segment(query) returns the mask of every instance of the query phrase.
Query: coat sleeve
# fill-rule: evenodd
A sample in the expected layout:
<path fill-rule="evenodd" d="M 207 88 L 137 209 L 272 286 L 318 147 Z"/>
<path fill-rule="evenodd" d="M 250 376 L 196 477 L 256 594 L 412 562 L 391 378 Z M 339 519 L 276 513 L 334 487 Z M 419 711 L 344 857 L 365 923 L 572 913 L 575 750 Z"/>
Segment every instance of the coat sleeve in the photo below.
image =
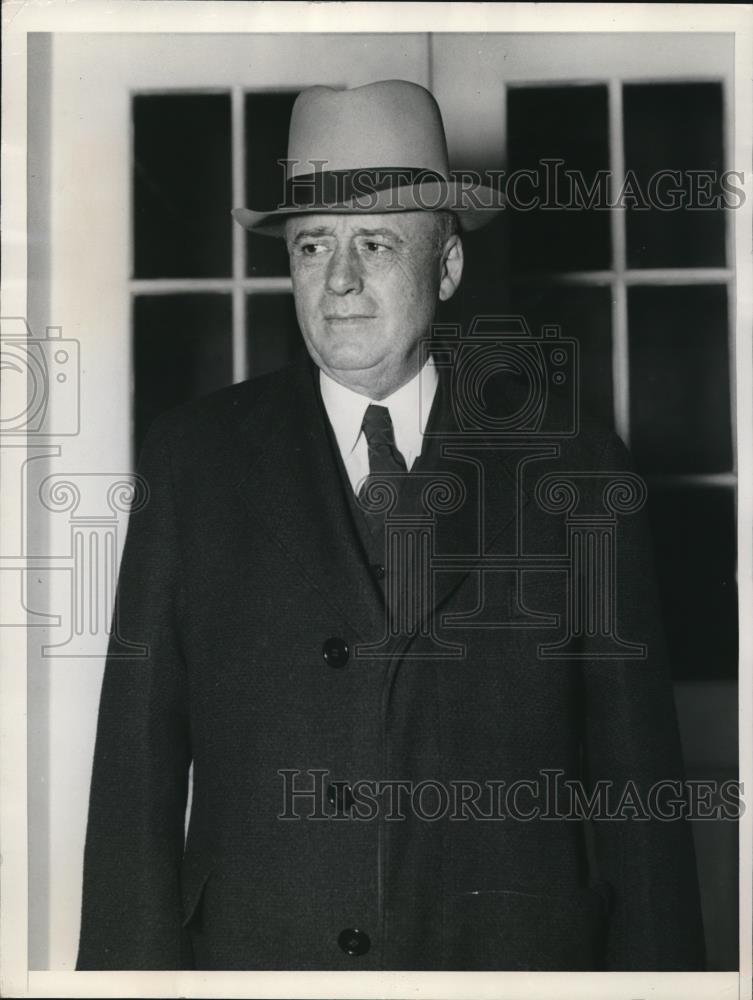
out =
<path fill-rule="evenodd" d="M 609 814 L 622 802 L 621 818 L 596 818 L 593 823 L 595 854 L 601 878 L 611 886 L 612 908 L 608 932 L 606 962 L 608 970 L 696 970 L 704 968 L 704 945 L 692 832 L 677 797 L 684 775 L 671 676 L 666 652 L 645 509 L 618 517 L 616 533 L 616 628 L 622 640 L 646 644 L 646 656 L 638 659 L 584 659 L 583 664 L 584 692 L 584 775 L 588 793 L 594 795 L 598 782 L 609 782 Z M 620 439 L 612 435 L 603 448 L 599 471 L 630 470 L 629 456 Z"/>
<path fill-rule="evenodd" d="M 166 437 L 153 430 L 144 446 L 138 470 L 149 489 L 145 505 L 131 516 L 121 564 L 113 628 L 125 641 L 146 646 L 144 654 L 122 658 L 117 640 L 111 639 L 101 692 L 85 847 L 81 925 L 77 970 L 176 969 L 190 967 L 190 952 L 181 926 L 180 876 L 190 750 L 185 669 L 178 638 L 181 578 L 175 505 Z"/>

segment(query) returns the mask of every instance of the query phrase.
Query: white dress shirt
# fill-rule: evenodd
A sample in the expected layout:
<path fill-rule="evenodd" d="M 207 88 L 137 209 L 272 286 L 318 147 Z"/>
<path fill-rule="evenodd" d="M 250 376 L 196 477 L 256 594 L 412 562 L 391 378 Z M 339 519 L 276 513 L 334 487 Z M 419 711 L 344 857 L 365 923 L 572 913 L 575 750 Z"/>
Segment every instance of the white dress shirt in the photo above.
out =
<path fill-rule="evenodd" d="M 367 442 L 361 429 L 366 408 L 371 404 L 387 407 L 393 424 L 396 446 L 402 455 L 409 471 L 421 452 L 425 429 L 438 384 L 438 375 L 430 358 L 418 374 L 388 397 L 380 400 L 371 399 L 337 382 L 320 369 L 320 385 L 322 397 L 352 488 L 356 494 L 364 479 L 370 473 Z"/>

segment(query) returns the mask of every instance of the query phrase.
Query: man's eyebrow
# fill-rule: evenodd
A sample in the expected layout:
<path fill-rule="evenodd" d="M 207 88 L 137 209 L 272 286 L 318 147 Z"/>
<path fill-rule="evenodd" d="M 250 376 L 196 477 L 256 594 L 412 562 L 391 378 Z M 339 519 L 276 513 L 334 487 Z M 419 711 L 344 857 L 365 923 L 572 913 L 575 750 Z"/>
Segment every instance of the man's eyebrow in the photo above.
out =
<path fill-rule="evenodd" d="M 404 241 L 395 230 L 388 228 L 375 228 L 363 227 L 355 230 L 355 235 L 368 236 L 385 236 L 403 244 Z"/>
<path fill-rule="evenodd" d="M 329 227 L 318 227 L 301 230 L 294 236 L 293 243 L 298 244 L 302 239 L 315 238 L 328 235 L 333 235 L 333 230 Z"/>
<path fill-rule="evenodd" d="M 377 236 L 388 237 L 399 243 L 405 243 L 404 239 L 393 229 L 381 227 L 382 228 L 360 227 L 353 231 L 353 235 L 362 236 Z M 334 231 L 331 227 L 321 226 L 322 227 L 310 228 L 299 231 L 295 236 L 293 240 L 294 245 L 302 241 L 302 240 L 335 235 Z"/>

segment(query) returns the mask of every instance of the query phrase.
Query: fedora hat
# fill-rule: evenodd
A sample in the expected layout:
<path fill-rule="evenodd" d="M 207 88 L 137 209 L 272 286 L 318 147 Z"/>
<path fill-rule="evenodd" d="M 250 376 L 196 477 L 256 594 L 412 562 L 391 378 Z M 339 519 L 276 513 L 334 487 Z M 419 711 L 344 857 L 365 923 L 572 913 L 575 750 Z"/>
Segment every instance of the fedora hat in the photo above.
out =
<path fill-rule="evenodd" d="M 344 91 L 317 85 L 299 93 L 291 114 L 284 201 L 273 209 L 234 208 L 232 215 L 242 226 L 257 233 L 283 236 L 285 218 L 294 214 L 331 212 L 351 213 L 429 210 L 449 210 L 457 214 L 462 230 L 472 230 L 485 225 L 502 206 L 498 190 L 481 184 L 469 187 L 454 180 L 450 174 L 446 140 L 440 110 L 431 92 L 412 82 L 389 79 Z"/>

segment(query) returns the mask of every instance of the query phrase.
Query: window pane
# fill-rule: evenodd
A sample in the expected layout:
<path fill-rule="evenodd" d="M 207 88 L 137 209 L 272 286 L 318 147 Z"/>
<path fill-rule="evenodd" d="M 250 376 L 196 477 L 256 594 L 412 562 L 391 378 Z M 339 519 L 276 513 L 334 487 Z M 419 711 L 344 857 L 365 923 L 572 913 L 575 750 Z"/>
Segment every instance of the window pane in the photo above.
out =
<path fill-rule="evenodd" d="M 595 207 L 572 210 L 555 207 L 559 204 L 589 205 L 588 191 L 593 187 L 605 197 L 609 166 L 607 89 L 603 86 L 569 86 L 563 87 L 513 88 L 508 93 L 509 176 L 523 170 L 536 171 L 536 182 L 521 175 L 513 185 L 508 178 L 507 191 L 518 207 L 507 208 L 511 229 L 513 267 L 518 271 L 565 271 L 609 268 L 611 261 L 609 212 Z M 527 211 L 520 209 L 536 196 L 540 207 Z"/>
<path fill-rule="evenodd" d="M 137 453 L 148 427 L 160 412 L 232 382 L 232 305 L 230 296 L 217 294 L 139 296 L 134 300 L 135 444 Z"/>
<path fill-rule="evenodd" d="M 649 509 L 665 624 L 674 673 L 676 679 L 707 680 L 735 676 L 737 657 L 737 612 L 735 570 L 735 515 L 732 489 L 723 487 L 651 489 Z"/>
<path fill-rule="evenodd" d="M 230 97 L 225 94 L 162 94 L 136 96 L 133 101 L 134 151 L 134 274 L 136 278 L 161 278 L 222 277 L 231 275 L 231 174 Z"/>
<path fill-rule="evenodd" d="M 563 336 L 575 339 L 580 347 L 580 397 L 581 419 L 591 417 L 608 426 L 613 426 L 613 392 L 611 326 L 611 291 L 609 287 L 571 287 L 519 285 L 513 288 L 512 311 L 523 315 L 534 334 L 539 334 L 543 325 L 559 325 Z"/>
<path fill-rule="evenodd" d="M 247 93 L 245 103 L 246 159 L 246 206 L 255 210 L 271 210 L 284 200 L 285 170 L 277 161 L 286 157 L 290 117 L 297 94 L 293 92 Z M 288 261 L 283 239 L 248 233 L 247 238 L 247 276 L 279 276 L 289 274 Z"/>
<path fill-rule="evenodd" d="M 726 287 L 722 285 L 672 287 L 633 287 L 628 293 L 631 425 L 631 447 L 642 472 L 708 472 L 729 471 L 732 466 Z"/>
<path fill-rule="evenodd" d="M 288 295 L 260 294 L 247 297 L 247 323 L 246 327 L 248 368 L 249 378 L 263 375 L 283 367 L 306 349 L 298 328 L 292 296 Z"/>
<path fill-rule="evenodd" d="M 458 324 L 464 334 L 470 330 L 476 317 L 490 315 L 501 315 L 509 313 L 509 283 L 506 279 L 509 270 L 507 228 L 509 220 L 504 212 L 478 230 L 461 233 L 463 246 L 464 264 L 460 286 L 449 300 L 437 303 L 435 321 L 439 324 Z"/>
<path fill-rule="evenodd" d="M 638 84 L 624 86 L 624 137 L 626 170 L 633 170 L 640 190 L 653 207 L 627 209 L 627 260 L 630 267 L 668 267 L 723 266 L 725 262 L 725 223 L 723 209 L 710 207 L 721 196 L 720 175 L 723 169 L 722 104 L 722 85 L 715 83 L 690 83 L 686 84 Z M 673 204 L 680 205 L 682 196 L 694 207 L 671 209 Z M 681 177 L 661 176 L 660 171 L 681 171 Z M 693 179 L 689 171 L 703 171 Z"/>

